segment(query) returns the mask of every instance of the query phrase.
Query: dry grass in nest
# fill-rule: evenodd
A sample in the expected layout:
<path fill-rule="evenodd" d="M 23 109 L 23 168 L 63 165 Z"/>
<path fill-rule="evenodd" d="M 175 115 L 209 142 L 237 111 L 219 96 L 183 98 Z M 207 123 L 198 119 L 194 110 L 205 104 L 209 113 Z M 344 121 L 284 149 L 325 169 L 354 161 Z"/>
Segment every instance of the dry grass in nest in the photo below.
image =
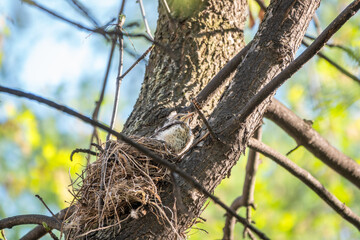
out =
<path fill-rule="evenodd" d="M 169 171 L 164 167 L 154 162 L 147 156 L 128 144 L 122 142 L 110 141 L 108 149 L 100 153 L 94 163 L 90 164 L 80 177 L 72 184 L 72 191 L 74 198 L 75 211 L 68 219 L 64 225 L 64 229 L 68 236 L 73 236 L 70 238 L 77 238 L 107 227 L 116 226 L 121 230 L 121 222 L 130 217 L 137 218 L 144 215 L 149 211 L 156 215 L 160 223 L 167 222 L 171 224 L 164 213 L 164 209 L 159 195 L 157 186 L 160 181 L 170 181 Z M 168 151 L 163 143 L 155 139 L 132 137 L 133 140 L 147 147 L 164 159 L 173 159 L 175 156 Z M 105 170 L 104 189 L 100 190 L 101 174 L 102 166 Z"/>

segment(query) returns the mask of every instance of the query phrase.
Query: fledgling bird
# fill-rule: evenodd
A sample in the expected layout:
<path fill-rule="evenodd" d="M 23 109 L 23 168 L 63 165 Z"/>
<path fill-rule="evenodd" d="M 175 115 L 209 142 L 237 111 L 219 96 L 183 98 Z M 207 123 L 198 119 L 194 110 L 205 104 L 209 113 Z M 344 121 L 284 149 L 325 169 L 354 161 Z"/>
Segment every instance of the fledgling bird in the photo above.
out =
<path fill-rule="evenodd" d="M 173 152 L 179 156 L 188 150 L 193 142 L 194 136 L 192 132 L 189 124 L 190 120 L 190 117 L 194 115 L 194 113 L 186 113 L 188 114 L 172 112 L 169 116 L 163 127 L 159 129 L 153 134 L 152 138 L 164 141 L 170 147 Z"/>

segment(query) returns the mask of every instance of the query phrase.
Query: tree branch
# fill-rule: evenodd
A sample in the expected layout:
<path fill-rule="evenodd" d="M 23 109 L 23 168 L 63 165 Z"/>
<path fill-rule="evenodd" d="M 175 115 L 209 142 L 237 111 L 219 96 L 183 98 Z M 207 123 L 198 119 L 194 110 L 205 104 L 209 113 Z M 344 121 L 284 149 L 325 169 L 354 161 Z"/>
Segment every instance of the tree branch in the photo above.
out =
<path fill-rule="evenodd" d="M 343 67 L 338 64 L 322 53 L 320 52 L 317 53 L 318 56 L 326 61 L 345 75 L 359 83 L 360 83 L 360 79 L 348 71 Z M 319 20 L 316 14 L 314 14 L 313 19 L 314 24 L 316 29 L 319 33 L 317 34 L 320 34 L 321 29 L 320 27 Z M 266 11 L 266 7 L 262 1 L 260 0 L 255 0 L 263 11 Z M 333 47 L 338 47 L 344 50 L 345 51 L 349 51 L 349 49 L 343 47 L 338 45 L 328 44 L 326 44 L 326 46 Z M 310 45 L 303 40 L 302 39 L 302 44 L 307 47 Z M 305 35 L 305 37 L 310 39 L 315 40 L 316 38 Z"/>
<path fill-rule="evenodd" d="M 32 230 L 22 237 L 20 240 L 34 240 L 39 239 L 44 236 L 47 232 L 43 226 L 38 226 Z M 55 215 L 58 220 L 62 221 L 66 219 L 72 214 L 74 210 L 74 206 L 73 206 L 63 209 L 56 214 Z"/>
<path fill-rule="evenodd" d="M 98 118 L 99 113 L 101 105 L 103 101 L 109 73 L 112 61 L 114 51 L 116 43 L 116 39 L 112 39 L 112 43 L 109 58 L 107 64 L 105 75 L 104 77 L 102 86 L 99 99 L 100 100 L 96 101 L 96 105 L 92 115 L 92 119 L 97 120 Z M 91 150 L 93 141 L 95 137 L 97 141 L 97 144 L 99 144 L 99 140 L 96 127 L 94 127 L 92 134 L 90 138 L 90 145 L 89 150 Z M 90 156 L 88 156 L 87 161 L 87 165 L 89 165 L 90 161 Z"/>
<path fill-rule="evenodd" d="M 298 166 L 287 158 L 263 143 L 253 138 L 248 141 L 248 146 L 253 149 L 272 159 L 273 160 L 292 174 L 304 183 L 310 188 L 332 208 L 346 220 L 360 230 L 360 217 L 358 216 L 349 208 L 332 194 L 314 177 L 310 173 L 303 169 Z"/>
<path fill-rule="evenodd" d="M 195 180 L 192 176 L 181 169 L 176 165 L 170 162 L 159 157 L 150 150 L 140 144 L 137 143 L 128 137 L 122 134 L 117 132 L 105 125 L 92 119 L 73 110 L 63 105 L 61 105 L 47 99 L 28 93 L 22 91 L 4 87 L 0 85 L 0 92 L 3 92 L 37 101 L 82 120 L 83 121 L 106 131 L 110 133 L 119 139 L 132 146 L 141 152 L 152 158 L 154 162 L 156 162 L 166 167 L 172 171 L 178 174 L 198 190 L 208 197 L 212 199 L 215 203 L 219 205 L 240 222 L 250 229 L 255 233 L 262 239 L 269 239 L 265 234 L 249 223 L 246 219 L 241 217 L 217 197 L 213 195 L 202 186 L 199 182 Z"/>
<path fill-rule="evenodd" d="M 318 52 L 333 35 L 359 10 L 360 6 L 360 0 L 355 0 L 336 17 L 333 21 L 318 37 L 302 54 L 293 61 L 280 73 L 272 80 L 259 91 L 245 106 L 245 107 L 240 110 L 237 115 L 231 118 L 227 124 L 224 124 L 226 128 L 228 127 L 230 128 L 240 124 L 244 120 L 253 112 L 256 107 L 268 97 L 273 92 L 279 87 L 297 71 Z"/>
<path fill-rule="evenodd" d="M 36 224 L 41 225 L 45 222 L 50 228 L 59 230 L 61 229 L 61 225 L 55 218 L 43 215 L 33 214 L 29 214 L 27 215 L 20 215 L 2 219 L 0 221 L 0 229 L 9 228 L 11 228 L 15 226 L 29 224 Z"/>
<path fill-rule="evenodd" d="M 65 22 L 77 27 L 77 28 L 91 32 L 99 33 L 105 37 L 106 37 L 106 30 L 105 32 L 102 28 L 92 29 L 88 27 L 86 27 L 81 24 L 74 21 L 68 19 L 51 10 L 50 10 L 43 6 L 39 4 L 32 0 L 21 0 L 24 2 L 32 6 L 34 6 L 38 8 L 59 19 Z"/>
<path fill-rule="evenodd" d="M 318 52 L 317 55 L 318 56 L 326 61 L 342 73 L 348 77 L 352 79 L 358 83 L 360 83 L 360 79 L 351 73 L 343 67 L 338 64 L 334 61 L 332 60 L 324 54 L 320 52 Z M 307 47 L 310 45 L 304 41 L 302 41 L 302 44 Z"/>
<path fill-rule="evenodd" d="M 298 145 L 302 145 L 303 146 L 331 168 L 354 184 L 356 186 L 360 189 L 360 165 L 334 147 L 307 123 L 278 101 L 274 99 L 268 108 L 264 116 L 275 123 L 285 131 L 292 137 L 294 138 Z"/>
<path fill-rule="evenodd" d="M 242 207 L 247 207 L 247 211 L 250 211 L 250 205 L 254 205 L 254 198 L 255 180 L 255 176 L 259 163 L 259 153 L 250 148 L 248 155 L 248 162 L 247 160 L 245 179 L 243 188 L 242 195 L 234 200 L 230 207 L 235 211 Z M 236 219 L 229 215 L 226 215 L 225 225 L 223 229 L 223 240 L 230 240 L 234 239 L 233 233 L 236 221 Z M 261 140 L 262 130 L 261 126 L 254 134 L 254 138 Z M 246 219 L 250 222 L 252 220 Z"/>
<path fill-rule="evenodd" d="M 98 22 L 89 10 L 80 2 L 76 0 L 67 0 L 67 2 L 73 6 L 75 10 L 77 10 L 81 15 L 85 16 L 88 20 L 92 22 L 95 27 L 99 27 L 99 23 Z"/>

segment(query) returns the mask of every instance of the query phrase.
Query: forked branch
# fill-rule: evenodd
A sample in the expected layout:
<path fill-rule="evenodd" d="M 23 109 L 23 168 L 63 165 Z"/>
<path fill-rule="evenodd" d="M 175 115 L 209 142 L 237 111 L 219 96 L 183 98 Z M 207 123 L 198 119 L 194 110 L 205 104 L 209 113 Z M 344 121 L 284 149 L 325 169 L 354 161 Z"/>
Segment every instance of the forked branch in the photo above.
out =
<path fill-rule="evenodd" d="M 360 231 L 360 217 L 355 214 L 354 212 L 331 193 L 314 177 L 310 173 L 305 170 L 301 168 L 293 162 L 284 156 L 263 143 L 253 138 L 249 140 L 248 145 L 251 148 L 259 152 L 273 160 L 292 174 L 304 183 L 311 189 L 332 208 L 347 221 L 353 225 Z"/>
<path fill-rule="evenodd" d="M 309 151 L 339 174 L 347 179 L 360 189 L 360 165 L 334 147 L 306 122 L 278 101 L 274 99 L 273 101 L 267 109 L 265 116 L 266 117 L 275 123 L 291 136 L 294 138 L 298 145 L 302 145 Z"/>

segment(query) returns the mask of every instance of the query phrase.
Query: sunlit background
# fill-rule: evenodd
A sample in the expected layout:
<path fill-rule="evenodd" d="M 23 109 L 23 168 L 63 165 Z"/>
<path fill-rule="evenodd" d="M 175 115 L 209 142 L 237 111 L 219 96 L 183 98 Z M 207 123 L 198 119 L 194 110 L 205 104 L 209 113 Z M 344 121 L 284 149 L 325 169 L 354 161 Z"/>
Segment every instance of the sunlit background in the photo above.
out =
<path fill-rule="evenodd" d="M 90 117 L 99 97 L 111 46 L 102 36 L 82 30 L 63 22 L 36 8 L 17 0 L 0 1 L 0 84 L 34 93 L 70 107 Z M 24 214 L 50 214 L 34 195 L 39 193 L 54 213 L 67 206 L 72 197 L 68 191 L 70 176 L 74 179 L 86 163 L 85 155 L 77 154 L 71 163 L 69 155 L 76 148 L 89 148 L 92 127 L 78 120 L 40 104 L 1 93 L 0 104 L 0 218 Z M 303 184 L 269 159 L 261 157 L 262 161 L 258 171 L 255 192 L 256 211 L 252 214 L 257 227 L 274 239 L 358 239 L 359 235 L 356 229 L 345 221 Z M 342 74 L 326 62 L 315 57 L 277 92 L 276 97 L 303 118 L 313 120 L 315 129 L 330 142 L 360 164 L 360 84 Z M 288 157 L 313 174 L 333 193 L 356 213 L 360 215 L 360 191 L 301 147 Z M 323 52 L 358 77 L 360 77 L 360 16 L 355 16 L 330 41 L 348 47 L 352 52 L 347 53 L 337 48 L 325 48 Z M 139 93 L 146 65 L 146 59 L 138 64 L 123 80 L 116 129 L 121 130 L 123 124 L 129 115 Z M 197 224 L 189 234 L 189 239 L 221 239 L 225 212 L 211 202 L 202 215 L 206 222 Z M 232 171 L 230 178 L 225 179 L 214 193 L 229 205 L 241 194 L 247 156 L 243 156 Z M 296 142 L 270 121 L 265 120 L 263 141 L 284 154 L 296 146 Z M 122 1 L 109 0 L 105 1 L 88 0 L 83 2 L 102 26 L 108 23 L 117 16 Z M 99 115 L 100 120 L 108 124 L 110 119 L 119 54 L 116 48 L 110 74 L 105 99 Z M 71 6 L 70 0 L 44 1 L 37 2 L 68 18 L 89 27 L 94 26 Z M 152 44 L 145 39 L 125 37 L 126 49 L 124 59 L 125 71 Z M 317 13 L 323 30 L 350 1 L 323 1 Z M 128 33 L 145 33 L 139 6 L 135 1 L 126 1 L 125 11 L 126 23 L 138 22 L 139 26 L 125 28 Z M 144 0 L 147 18 L 153 34 L 156 28 L 157 10 L 157 1 Z M 259 8 L 255 1 L 249 0 L 250 10 L 255 20 L 255 26 L 245 28 L 246 42 L 250 41 L 257 29 Z M 8 239 L 17 239 L 30 230 L 33 226 L 22 226 L 4 231 Z M 242 227 L 238 223 L 235 230 L 236 240 L 242 237 Z M 312 22 L 307 34 L 317 36 L 316 30 Z M 243 209 L 238 212 L 244 216 Z M 106 133 L 101 133 L 103 140 Z"/>

